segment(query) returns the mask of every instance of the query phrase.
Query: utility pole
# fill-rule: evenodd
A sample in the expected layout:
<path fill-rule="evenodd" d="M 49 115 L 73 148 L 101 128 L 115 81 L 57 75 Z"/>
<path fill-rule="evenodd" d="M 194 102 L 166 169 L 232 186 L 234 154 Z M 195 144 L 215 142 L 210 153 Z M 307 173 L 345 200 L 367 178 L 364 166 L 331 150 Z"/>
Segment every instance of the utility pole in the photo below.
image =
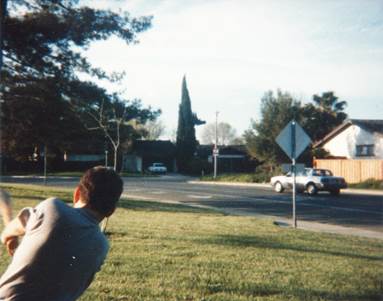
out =
<path fill-rule="evenodd" d="M 215 143 L 213 151 L 214 163 L 214 179 L 216 179 L 217 175 L 217 164 L 219 151 L 218 148 L 218 116 L 219 112 L 217 111 L 216 112 L 215 132 Z"/>

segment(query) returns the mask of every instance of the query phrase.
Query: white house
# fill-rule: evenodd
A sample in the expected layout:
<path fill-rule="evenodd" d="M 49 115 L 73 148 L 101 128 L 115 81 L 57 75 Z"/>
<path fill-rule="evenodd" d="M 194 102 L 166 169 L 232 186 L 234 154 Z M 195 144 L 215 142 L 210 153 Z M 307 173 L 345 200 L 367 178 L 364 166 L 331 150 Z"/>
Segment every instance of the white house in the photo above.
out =
<path fill-rule="evenodd" d="M 336 128 L 321 140 L 313 145 L 314 148 L 321 147 L 327 151 L 333 157 L 352 159 L 383 159 L 383 120 L 373 120 L 353 119 L 349 119 Z"/>

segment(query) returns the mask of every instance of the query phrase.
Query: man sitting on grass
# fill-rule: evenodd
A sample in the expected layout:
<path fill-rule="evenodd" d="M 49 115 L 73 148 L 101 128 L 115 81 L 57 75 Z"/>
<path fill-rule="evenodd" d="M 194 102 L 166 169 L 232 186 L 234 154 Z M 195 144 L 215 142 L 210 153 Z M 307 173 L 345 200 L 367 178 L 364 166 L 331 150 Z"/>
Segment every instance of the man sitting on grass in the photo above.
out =
<path fill-rule="evenodd" d="M 86 171 L 75 190 L 73 198 L 73 207 L 69 206 L 57 198 L 50 198 L 42 202 L 34 208 L 25 208 L 20 211 L 16 218 L 6 226 L 1 236 L 1 240 L 6 246 L 13 259 L 0 280 L 0 300 L 22 300 L 35 301 L 75 300 L 82 294 L 92 281 L 95 274 L 99 270 L 105 259 L 109 248 L 106 238 L 100 230 L 99 224 L 105 217 L 109 217 L 114 211 L 123 189 L 123 182 L 115 171 L 102 167 L 96 167 Z M 24 236 L 19 246 L 17 242 L 19 236 Z"/>

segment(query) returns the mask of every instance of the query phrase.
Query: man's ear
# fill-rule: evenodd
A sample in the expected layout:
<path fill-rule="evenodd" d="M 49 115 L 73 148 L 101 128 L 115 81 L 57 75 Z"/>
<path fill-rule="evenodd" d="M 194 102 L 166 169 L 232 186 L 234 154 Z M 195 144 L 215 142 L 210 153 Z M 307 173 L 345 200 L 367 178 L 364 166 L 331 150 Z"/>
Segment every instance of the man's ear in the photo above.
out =
<path fill-rule="evenodd" d="M 73 196 L 73 203 L 76 204 L 80 199 L 80 190 L 79 186 L 77 186 L 74 191 Z"/>

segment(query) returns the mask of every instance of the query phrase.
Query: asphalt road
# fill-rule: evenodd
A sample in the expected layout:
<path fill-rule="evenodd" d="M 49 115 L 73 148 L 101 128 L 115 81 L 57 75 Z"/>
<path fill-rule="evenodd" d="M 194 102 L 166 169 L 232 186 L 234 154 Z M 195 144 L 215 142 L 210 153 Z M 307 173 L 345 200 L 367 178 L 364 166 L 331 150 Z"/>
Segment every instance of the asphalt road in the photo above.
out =
<path fill-rule="evenodd" d="M 191 205 L 200 205 L 213 207 L 236 214 L 273 216 L 285 219 L 291 218 L 292 210 L 291 192 L 279 194 L 268 188 L 258 187 L 244 187 L 213 185 L 191 184 L 187 182 L 191 178 L 179 176 L 166 175 L 159 177 L 137 178 L 124 178 L 124 195 L 131 198 L 155 200 L 175 201 Z M 356 228 L 383 233 L 383 195 L 341 193 L 337 198 L 327 193 L 323 192 L 315 196 L 304 194 L 297 194 L 297 220 L 316 222 Z M 57 186 L 74 187 L 79 181 L 75 178 L 56 178 L 48 179 L 48 186 Z M 13 182 L 42 184 L 42 178 L 11 178 L 3 177 L 2 182 Z"/>

